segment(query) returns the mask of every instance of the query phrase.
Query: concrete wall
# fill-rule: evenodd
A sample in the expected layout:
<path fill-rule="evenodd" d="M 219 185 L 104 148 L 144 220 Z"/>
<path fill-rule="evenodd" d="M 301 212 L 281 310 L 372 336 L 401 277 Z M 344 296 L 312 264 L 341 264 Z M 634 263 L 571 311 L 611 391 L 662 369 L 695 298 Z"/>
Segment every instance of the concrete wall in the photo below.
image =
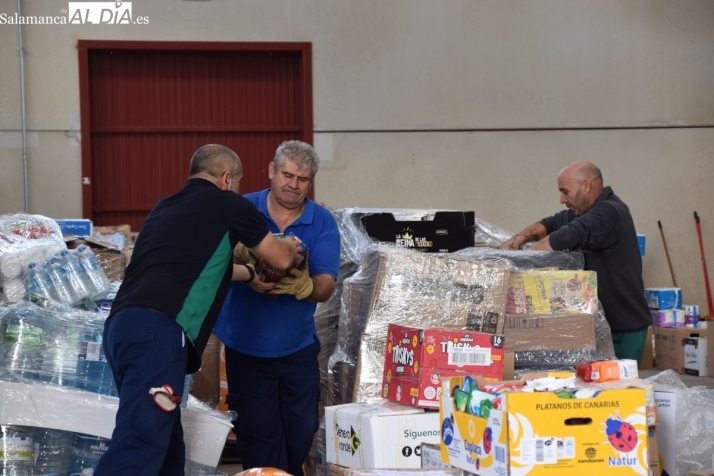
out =
<path fill-rule="evenodd" d="M 134 16 L 149 16 L 149 25 L 31 25 L 23 27 L 27 99 L 29 211 L 55 217 L 81 216 L 81 171 L 77 39 L 172 41 L 309 41 L 313 43 L 314 140 L 324 162 L 315 189 L 316 198 L 335 208 L 355 206 L 473 209 L 480 218 L 514 231 L 560 209 L 556 184 L 557 171 L 573 160 L 589 159 L 601 166 L 605 180 L 630 206 L 639 232 L 647 235 L 647 255 L 644 260 L 646 286 L 671 285 L 656 221 L 663 223 L 678 283 L 684 290 L 685 302 L 700 304 L 707 313 L 693 210 L 701 216 L 706 249 L 714 254 L 714 87 L 714 3 L 710 0 L 597 0 L 536 0 L 529 2 L 514 0 L 360 0 L 220 0 L 198 1 L 155 0 L 133 2 Z M 0 23 L 0 214 L 24 210 L 17 26 Z M 60 15 L 67 1 L 22 0 L 23 16 Z M 0 0 L 0 14 L 14 15 L 16 0 Z"/>

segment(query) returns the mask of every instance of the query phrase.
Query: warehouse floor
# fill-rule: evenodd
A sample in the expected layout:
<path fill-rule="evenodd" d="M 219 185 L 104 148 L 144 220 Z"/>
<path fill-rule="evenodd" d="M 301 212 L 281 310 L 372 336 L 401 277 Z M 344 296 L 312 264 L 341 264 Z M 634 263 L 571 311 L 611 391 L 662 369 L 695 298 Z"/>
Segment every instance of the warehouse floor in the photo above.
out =
<path fill-rule="evenodd" d="M 703 386 L 710 389 L 714 389 L 714 377 L 700 377 L 682 374 L 679 376 L 683 383 L 689 387 L 699 386 Z M 222 464 L 218 467 L 218 471 L 232 476 L 243 470 L 241 464 L 235 463 L 233 458 L 228 457 L 223 460 L 224 464 Z M 649 370 L 640 370 L 639 372 L 640 378 L 645 379 L 657 374 L 661 371 L 650 368 Z M 230 449 L 227 444 L 227 450 L 224 454 L 230 455 Z"/>

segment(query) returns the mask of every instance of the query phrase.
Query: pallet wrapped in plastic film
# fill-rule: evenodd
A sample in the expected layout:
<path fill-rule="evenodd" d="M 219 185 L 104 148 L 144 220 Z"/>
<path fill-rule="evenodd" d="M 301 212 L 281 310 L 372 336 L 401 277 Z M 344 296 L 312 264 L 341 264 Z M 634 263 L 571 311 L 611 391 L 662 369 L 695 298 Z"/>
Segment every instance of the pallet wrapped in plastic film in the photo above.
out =
<path fill-rule="evenodd" d="M 352 363 L 356 364 L 354 379 L 352 401 L 366 402 L 380 397 L 387 327 L 390 322 L 415 327 L 434 327 L 467 328 L 490 333 L 500 333 L 503 323 L 510 264 L 504 259 L 472 260 L 457 260 L 446 254 L 426 254 L 402 249 L 387 245 L 380 245 L 364 255 L 361 269 L 351 280 L 352 285 L 346 286 L 343 295 L 344 324 L 355 331 L 349 340 L 350 352 L 354 350 L 354 345 L 359 342 L 356 362 L 342 362 L 342 372 L 349 371 Z M 338 383 L 351 387 L 351 377 L 339 374 Z"/>

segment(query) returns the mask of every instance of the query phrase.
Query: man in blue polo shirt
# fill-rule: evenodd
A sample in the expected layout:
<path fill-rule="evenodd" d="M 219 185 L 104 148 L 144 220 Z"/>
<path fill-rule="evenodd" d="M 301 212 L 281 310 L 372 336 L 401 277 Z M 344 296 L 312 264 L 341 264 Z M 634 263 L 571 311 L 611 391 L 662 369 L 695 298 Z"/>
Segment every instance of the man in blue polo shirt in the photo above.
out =
<path fill-rule="evenodd" d="M 213 332 L 224 343 L 228 389 L 227 401 L 229 408 L 237 412 L 234 428 L 237 449 L 245 469 L 257 467 L 277 467 L 297 476 L 303 476 L 302 466 L 308 454 L 319 423 L 318 408 L 320 375 L 317 357 L 320 349 L 314 318 L 317 302 L 326 302 L 334 292 L 340 258 L 340 238 L 336 221 L 329 211 L 306 197 L 319 167 L 319 158 L 311 146 L 300 141 L 288 141 L 280 145 L 269 167 L 270 189 L 244 196 L 260 210 L 270 232 L 297 236 L 302 242 L 307 262 L 302 263 L 276 282 L 233 283 Z M 239 245 L 237 254 L 242 260 L 255 262 Z"/>

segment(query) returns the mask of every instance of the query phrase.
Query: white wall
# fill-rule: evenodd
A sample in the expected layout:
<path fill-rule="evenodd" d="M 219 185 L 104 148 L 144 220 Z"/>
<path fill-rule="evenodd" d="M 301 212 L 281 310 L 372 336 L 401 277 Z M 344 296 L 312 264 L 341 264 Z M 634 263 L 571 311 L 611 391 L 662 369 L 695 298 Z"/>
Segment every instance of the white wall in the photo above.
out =
<path fill-rule="evenodd" d="M 473 210 L 481 218 L 514 231 L 560 209 L 555 181 L 558 171 L 569 162 L 586 158 L 601 166 L 605 180 L 630 206 L 639 232 L 647 235 L 647 255 L 644 260 L 646 286 L 671 284 L 656 221 L 662 221 L 678 281 L 688 302 L 700 304 L 707 314 L 693 211 L 700 213 L 707 251 L 714 253 L 714 108 L 714 3 L 710 0 L 530 0 L 438 0 L 287 0 L 139 1 L 133 1 L 134 16 L 149 16 L 150 25 L 30 25 L 24 27 L 30 212 L 56 217 L 81 216 L 81 161 L 80 157 L 77 39 L 172 41 L 312 41 L 315 143 L 324 160 L 316 186 L 315 197 L 331 206 L 419 207 Z M 0 26 L 0 214 L 20 211 L 24 208 L 20 123 L 20 90 L 16 25 Z M 67 1 L 24 0 L 23 15 L 59 15 Z M 0 13 L 14 14 L 16 0 L 0 0 Z"/>

